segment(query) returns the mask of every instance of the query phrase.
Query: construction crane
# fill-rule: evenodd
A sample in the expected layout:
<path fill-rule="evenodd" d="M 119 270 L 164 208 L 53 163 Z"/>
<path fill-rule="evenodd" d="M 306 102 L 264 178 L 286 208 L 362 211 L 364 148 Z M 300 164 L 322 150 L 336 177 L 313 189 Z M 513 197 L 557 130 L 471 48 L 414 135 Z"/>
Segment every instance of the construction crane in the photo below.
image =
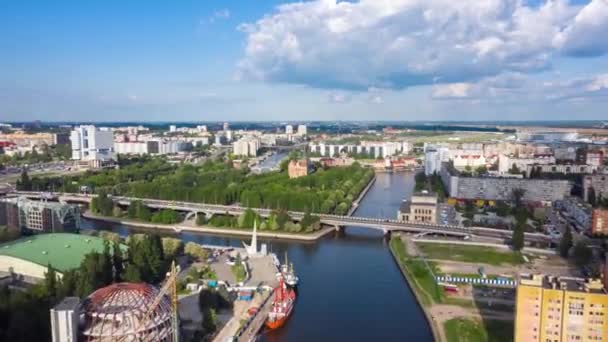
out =
<path fill-rule="evenodd" d="M 158 293 L 142 317 L 138 320 L 139 324 L 135 331 L 138 331 L 145 328 L 148 324 L 152 324 L 153 315 L 157 307 L 163 299 L 166 294 L 171 298 L 172 316 L 172 338 L 173 342 L 179 342 L 179 330 L 178 313 L 177 290 L 177 277 L 178 271 L 174 261 L 173 261 L 164 281 L 164 282 Z"/>

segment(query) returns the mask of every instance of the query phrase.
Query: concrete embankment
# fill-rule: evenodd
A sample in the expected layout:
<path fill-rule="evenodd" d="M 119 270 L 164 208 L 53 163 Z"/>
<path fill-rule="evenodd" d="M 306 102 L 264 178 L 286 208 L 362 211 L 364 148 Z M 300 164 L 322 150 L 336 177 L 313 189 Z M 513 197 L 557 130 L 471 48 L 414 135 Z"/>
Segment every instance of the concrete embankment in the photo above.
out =
<path fill-rule="evenodd" d="M 145 229 L 149 229 L 164 230 L 170 232 L 179 232 L 183 231 L 206 234 L 223 235 L 246 237 L 250 237 L 253 232 L 250 230 L 231 228 L 220 228 L 204 226 L 192 226 L 181 224 L 176 224 L 172 225 L 142 222 L 138 221 L 119 218 L 101 216 L 95 215 L 89 212 L 86 212 L 81 215 L 85 218 L 98 221 L 108 222 Z M 336 230 L 334 227 L 326 227 L 316 232 L 303 234 L 293 233 L 288 233 L 261 231 L 258 230 L 257 235 L 261 238 L 266 238 L 286 240 L 315 241 Z"/>
<path fill-rule="evenodd" d="M 403 268 L 400 262 L 399 257 L 390 244 L 389 245 L 389 249 L 394 261 L 399 269 L 402 275 L 416 299 L 417 304 L 424 313 L 427 321 L 431 329 L 433 336 L 434 341 L 440 342 L 444 342 L 441 337 L 440 330 L 442 328 L 437 326 L 429 310 L 424 306 L 424 302 L 421 297 L 422 295 L 418 292 L 415 280 L 411 278 L 407 270 Z M 400 236 L 393 236 L 392 238 L 400 239 Z"/>
<path fill-rule="evenodd" d="M 361 201 L 365 196 L 376 180 L 376 176 L 374 175 L 370 180 L 367 185 L 361 192 L 357 198 L 352 204 L 351 207 L 346 215 L 347 216 L 351 216 L 355 213 L 358 208 Z"/>

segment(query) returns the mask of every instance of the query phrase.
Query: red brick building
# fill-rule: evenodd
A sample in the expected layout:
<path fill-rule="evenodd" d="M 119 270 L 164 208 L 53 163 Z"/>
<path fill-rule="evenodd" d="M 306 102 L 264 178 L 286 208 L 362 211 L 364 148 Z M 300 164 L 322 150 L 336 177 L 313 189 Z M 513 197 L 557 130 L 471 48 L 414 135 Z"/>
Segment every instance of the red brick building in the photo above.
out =
<path fill-rule="evenodd" d="M 288 172 L 289 178 L 296 178 L 308 175 L 309 169 L 309 164 L 307 159 L 301 159 L 297 160 L 292 160 L 288 165 Z"/>
<path fill-rule="evenodd" d="M 593 209 L 592 213 L 591 228 L 591 235 L 608 235 L 608 209 L 601 209 Z"/>

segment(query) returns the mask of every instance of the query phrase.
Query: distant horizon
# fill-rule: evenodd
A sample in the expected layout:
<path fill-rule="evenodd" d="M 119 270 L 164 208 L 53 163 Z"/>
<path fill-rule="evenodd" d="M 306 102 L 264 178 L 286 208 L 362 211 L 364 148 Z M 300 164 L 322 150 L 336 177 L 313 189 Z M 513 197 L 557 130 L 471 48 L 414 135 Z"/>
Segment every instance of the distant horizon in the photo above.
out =
<path fill-rule="evenodd" d="M 181 120 L 175 121 L 153 120 L 106 120 L 102 121 L 78 120 L 39 120 L 17 121 L 0 121 L 0 123 L 9 124 L 26 124 L 35 122 L 56 124 L 69 123 L 152 123 L 156 124 L 203 123 L 222 123 L 226 122 L 243 123 L 332 123 L 338 123 L 342 122 L 349 123 L 415 123 L 419 124 L 430 123 L 487 123 L 491 124 L 498 123 L 563 123 L 601 123 L 608 122 L 608 118 L 604 119 L 589 119 L 577 120 L 573 119 L 541 120 L 537 119 L 529 120 L 460 120 L 299 120 L 295 119 L 291 120 L 234 120 Z"/>

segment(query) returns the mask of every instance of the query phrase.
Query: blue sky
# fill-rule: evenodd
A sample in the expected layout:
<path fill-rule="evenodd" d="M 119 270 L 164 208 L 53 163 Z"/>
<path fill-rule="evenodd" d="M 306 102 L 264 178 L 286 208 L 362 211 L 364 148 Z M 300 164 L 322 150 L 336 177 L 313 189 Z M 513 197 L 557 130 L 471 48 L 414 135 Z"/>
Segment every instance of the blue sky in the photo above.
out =
<path fill-rule="evenodd" d="M 445 0 L 342 1 L 324 0 L 295 3 L 272 1 L 22 1 L 0 2 L 0 121 L 45 120 L 58 121 L 81 120 L 104 121 L 125 120 L 377 120 L 608 119 L 608 8 L 607 0 L 575 1 L 470 0 L 457 2 Z"/>

